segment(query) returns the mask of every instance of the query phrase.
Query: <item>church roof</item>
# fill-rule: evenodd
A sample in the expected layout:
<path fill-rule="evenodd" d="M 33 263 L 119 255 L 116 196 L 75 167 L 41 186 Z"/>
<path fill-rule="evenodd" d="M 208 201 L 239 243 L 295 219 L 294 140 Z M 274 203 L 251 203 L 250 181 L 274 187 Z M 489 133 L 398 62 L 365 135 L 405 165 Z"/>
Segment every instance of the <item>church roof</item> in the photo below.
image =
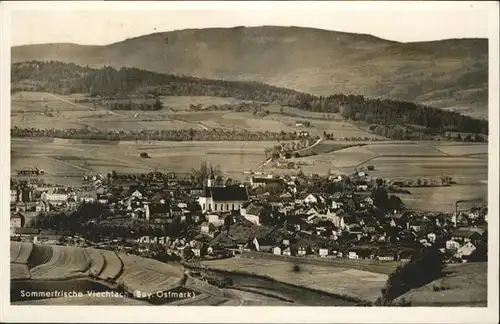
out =
<path fill-rule="evenodd" d="M 249 199 L 248 194 L 246 188 L 237 186 L 231 186 L 227 187 L 209 187 L 205 188 L 204 197 L 211 197 L 215 201 L 246 201 Z"/>

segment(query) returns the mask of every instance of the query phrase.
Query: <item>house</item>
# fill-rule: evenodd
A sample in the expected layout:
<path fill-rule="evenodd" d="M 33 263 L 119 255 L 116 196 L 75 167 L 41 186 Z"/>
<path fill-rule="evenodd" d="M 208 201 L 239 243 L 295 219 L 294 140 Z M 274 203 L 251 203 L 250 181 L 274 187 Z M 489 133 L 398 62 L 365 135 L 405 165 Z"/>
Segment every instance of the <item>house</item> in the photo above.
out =
<path fill-rule="evenodd" d="M 282 250 L 281 247 L 277 246 L 275 246 L 272 251 L 273 251 L 273 254 L 276 255 L 280 255 L 282 254 Z"/>
<path fill-rule="evenodd" d="M 445 244 L 446 249 L 449 250 L 458 250 L 461 246 L 462 245 L 458 242 L 454 240 L 447 240 Z"/>
<path fill-rule="evenodd" d="M 69 197 L 69 195 L 64 193 L 50 193 L 44 192 L 43 194 L 42 192 L 41 199 L 43 200 L 54 203 L 59 204 L 67 201 Z"/>
<path fill-rule="evenodd" d="M 325 203 L 325 199 L 319 195 L 315 194 L 308 194 L 304 199 L 304 203 L 309 204 Z"/>
<path fill-rule="evenodd" d="M 41 231 L 39 235 L 35 237 L 33 243 L 39 243 L 44 244 L 55 245 L 60 244 L 63 237 L 62 235 L 56 234 L 42 234 L 43 231 Z"/>
<path fill-rule="evenodd" d="M 293 255 L 292 254 L 291 251 L 291 247 L 287 246 L 289 247 L 284 248 L 282 251 L 282 255 L 289 256 Z"/>
<path fill-rule="evenodd" d="M 192 251 L 196 257 L 201 257 L 207 255 L 208 251 L 208 247 L 205 243 L 197 241 L 192 245 L 191 251 L 192 249 Z"/>
<path fill-rule="evenodd" d="M 378 251 L 376 258 L 379 261 L 393 261 L 395 260 L 395 256 L 394 252 L 386 250 L 381 250 L 383 251 Z"/>
<path fill-rule="evenodd" d="M 97 193 L 94 191 L 82 191 L 78 193 L 78 201 L 85 203 L 93 203 L 97 201 Z"/>
<path fill-rule="evenodd" d="M 370 206 L 373 206 L 374 202 L 373 198 L 372 197 L 368 197 L 364 199 L 364 203 Z"/>
<path fill-rule="evenodd" d="M 473 243 L 469 242 L 466 243 L 466 244 L 456 250 L 455 257 L 460 258 L 466 258 L 470 256 L 476 249 L 475 245 Z"/>
<path fill-rule="evenodd" d="M 481 235 L 476 231 L 468 229 L 466 230 L 459 230 L 461 229 L 454 231 L 451 236 L 451 239 L 458 242 L 462 244 L 469 242 L 476 244 L 481 240 Z"/>
<path fill-rule="evenodd" d="M 248 207 L 244 216 L 247 220 L 257 225 L 260 225 L 262 216 L 264 216 L 265 211 L 264 207 L 260 206 L 257 206 L 253 205 L 252 207 L 251 205 L 249 209 Z"/>
<path fill-rule="evenodd" d="M 11 215 L 10 220 L 10 226 L 11 234 L 13 237 L 16 233 L 16 230 L 20 228 L 24 227 L 25 223 L 25 217 L 23 214 L 19 213 L 14 213 L 16 214 Z"/>
<path fill-rule="evenodd" d="M 253 189 L 257 188 L 258 187 L 265 187 L 271 184 L 282 184 L 282 180 L 273 178 L 271 177 L 252 177 L 250 180 L 250 184 Z"/>
<path fill-rule="evenodd" d="M 211 233 L 215 232 L 216 228 L 213 223 L 205 222 L 201 224 L 201 233 L 207 234 L 211 234 Z"/>
<path fill-rule="evenodd" d="M 36 236 L 38 235 L 40 231 L 38 229 L 32 228 L 27 228 L 21 227 L 23 228 L 18 228 L 15 230 L 15 234 L 16 236 L 20 236 L 22 239 L 26 239 L 31 240 Z"/>
<path fill-rule="evenodd" d="M 35 209 L 36 212 L 49 212 L 50 210 L 50 204 L 46 201 L 41 200 L 41 201 L 36 202 Z"/>
<path fill-rule="evenodd" d="M 131 197 L 138 198 L 136 199 L 141 199 L 143 198 L 143 194 L 138 190 L 135 190 L 131 195 Z"/>
<path fill-rule="evenodd" d="M 243 187 L 237 186 L 230 186 L 226 187 L 206 187 L 203 193 L 198 200 L 203 212 L 212 212 L 225 211 L 227 212 L 232 211 L 239 210 L 244 203 L 249 200 L 247 189 Z"/>
<path fill-rule="evenodd" d="M 333 200 L 332 203 L 331 208 L 334 210 L 338 210 L 342 208 L 343 208 L 343 203 L 339 201 Z"/>
<path fill-rule="evenodd" d="M 329 249 L 327 248 L 320 248 L 319 251 L 319 256 L 322 257 L 327 257 L 329 254 Z"/>
<path fill-rule="evenodd" d="M 19 193 L 17 189 L 10 189 L 10 202 L 13 203 L 17 202 L 19 198 Z"/>
<path fill-rule="evenodd" d="M 212 224 L 216 227 L 218 227 L 223 224 L 224 224 L 224 219 L 221 215 L 217 214 L 209 214 L 206 216 L 207 218 L 208 223 Z"/>
<path fill-rule="evenodd" d="M 354 259 L 352 260 L 359 259 L 359 257 L 357 253 L 357 251 L 349 251 L 348 254 L 348 259 Z"/>

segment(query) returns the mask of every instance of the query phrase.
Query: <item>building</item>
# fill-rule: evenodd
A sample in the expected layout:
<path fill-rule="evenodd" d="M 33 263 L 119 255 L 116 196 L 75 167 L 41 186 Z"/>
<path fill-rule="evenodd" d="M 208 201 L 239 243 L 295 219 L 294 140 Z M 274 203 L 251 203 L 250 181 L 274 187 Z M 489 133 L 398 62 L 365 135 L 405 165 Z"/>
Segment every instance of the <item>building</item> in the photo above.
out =
<path fill-rule="evenodd" d="M 256 206 L 252 204 L 246 209 L 246 212 L 242 216 L 249 221 L 257 225 L 261 225 L 261 217 L 264 216 L 265 211 L 264 207 L 260 206 Z"/>
<path fill-rule="evenodd" d="M 17 189 L 10 189 L 10 202 L 13 203 L 17 202 L 18 201 L 19 193 Z"/>
<path fill-rule="evenodd" d="M 207 187 L 201 196 L 198 201 L 201 207 L 203 212 L 228 212 L 233 211 L 240 210 L 241 206 L 249 199 L 247 190 L 243 187 L 235 186 L 229 187 Z"/>
<path fill-rule="evenodd" d="M 17 229 L 24 227 L 25 223 L 25 216 L 20 213 L 16 213 L 12 215 L 11 216 L 10 221 L 10 225 L 11 235 L 15 235 Z"/>
<path fill-rule="evenodd" d="M 62 203 L 67 201 L 69 197 L 68 194 L 60 193 L 43 193 L 41 197 L 43 201 L 44 200 L 49 202 L 58 203 Z"/>
<path fill-rule="evenodd" d="M 469 257 L 476 249 L 476 247 L 471 242 L 467 242 L 466 244 L 459 248 L 457 250 L 455 257 L 461 258 L 465 257 Z"/>

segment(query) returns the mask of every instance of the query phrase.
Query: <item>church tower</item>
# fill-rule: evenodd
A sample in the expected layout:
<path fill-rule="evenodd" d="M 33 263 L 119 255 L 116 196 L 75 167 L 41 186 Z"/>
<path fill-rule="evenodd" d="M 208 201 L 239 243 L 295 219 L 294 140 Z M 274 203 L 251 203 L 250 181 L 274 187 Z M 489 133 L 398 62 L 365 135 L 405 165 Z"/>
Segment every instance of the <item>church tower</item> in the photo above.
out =
<path fill-rule="evenodd" d="M 215 178 L 213 168 L 211 165 L 210 169 L 209 178 L 208 176 L 207 183 L 207 187 L 213 187 L 215 184 Z"/>

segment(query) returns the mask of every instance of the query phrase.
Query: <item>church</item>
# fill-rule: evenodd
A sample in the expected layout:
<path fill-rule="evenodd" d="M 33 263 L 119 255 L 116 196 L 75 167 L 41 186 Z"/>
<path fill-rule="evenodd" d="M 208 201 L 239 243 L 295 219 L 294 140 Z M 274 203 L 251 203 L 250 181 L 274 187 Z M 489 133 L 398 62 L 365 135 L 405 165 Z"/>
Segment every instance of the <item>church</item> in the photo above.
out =
<path fill-rule="evenodd" d="M 207 184 L 198 200 L 199 203 L 203 212 L 226 212 L 237 211 L 241 208 L 242 204 L 249 200 L 247 189 L 245 187 L 235 186 L 215 186 L 215 178 L 212 170 L 211 170 Z"/>

